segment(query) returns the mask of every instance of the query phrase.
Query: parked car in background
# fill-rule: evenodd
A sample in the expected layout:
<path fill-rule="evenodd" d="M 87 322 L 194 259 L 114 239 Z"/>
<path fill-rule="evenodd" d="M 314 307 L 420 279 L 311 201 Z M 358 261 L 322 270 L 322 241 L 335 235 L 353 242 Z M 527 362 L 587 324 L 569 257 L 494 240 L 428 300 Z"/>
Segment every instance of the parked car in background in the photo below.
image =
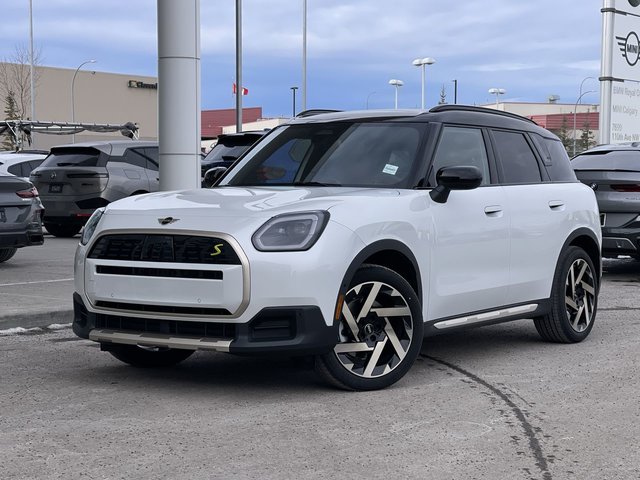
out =
<path fill-rule="evenodd" d="M 201 162 L 201 176 L 203 179 L 207 170 L 216 167 L 223 167 L 227 168 L 253 145 L 265 135 L 268 131 L 250 131 L 230 134 L 223 134 L 218 137 L 216 145 L 212 148 Z"/>
<path fill-rule="evenodd" d="M 640 260 L 640 143 L 635 143 L 602 145 L 588 150 L 573 158 L 571 164 L 579 180 L 592 188 L 595 192 L 599 208 L 603 239 L 602 256 L 615 258 L 620 255 L 630 255 Z"/>
<path fill-rule="evenodd" d="M 42 218 L 43 206 L 38 195 L 38 191 L 29 181 L 12 175 L 0 174 L 0 263 L 7 261 L 15 255 L 17 249 L 28 246 L 43 244 Z"/>
<path fill-rule="evenodd" d="M 120 140 L 89 143 L 82 143 L 53 147 L 50 154 L 38 169 L 32 172 L 30 179 L 39 190 L 45 208 L 44 225 L 48 232 L 58 237 L 71 237 L 77 234 L 95 210 L 119 199 L 130 196 L 157 191 L 159 186 L 158 144 L 154 142 Z"/>
<path fill-rule="evenodd" d="M 28 150 L 30 151 L 10 152 L 0 152 L 0 174 L 9 174 L 27 179 L 29 179 L 31 171 L 40 166 L 43 161 L 47 156 L 48 152 L 44 151 Z"/>
<path fill-rule="evenodd" d="M 278 354 L 313 357 L 318 372 L 334 386 L 354 390 L 375 390 L 393 384 L 407 372 L 419 354 L 425 336 L 518 319 L 532 319 L 543 340 L 573 344 L 585 340 L 594 326 L 601 268 L 601 235 L 594 192 L 577 180 L 559 138 L 527 119 L 501 111 L 458 105 L 441 105 L 427 112 L 394 110 L 331 113 L 299 118 L 277 128 L 239 159 L 214 188 L 160 193 L 118 201 L 96 211 L 84 229 L 76 256 L 73 330 L 78 336 L 96 341 L 119 360 L 136 366 L 159 367 L 178 363 L 199 349 L 250 355 Z"/>

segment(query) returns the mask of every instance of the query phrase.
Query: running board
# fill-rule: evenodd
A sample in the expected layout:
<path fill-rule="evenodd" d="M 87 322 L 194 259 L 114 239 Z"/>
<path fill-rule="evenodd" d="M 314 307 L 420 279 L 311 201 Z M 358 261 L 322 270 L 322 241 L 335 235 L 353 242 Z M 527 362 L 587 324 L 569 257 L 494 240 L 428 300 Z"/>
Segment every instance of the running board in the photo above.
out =
<path fill-rule="evenodd" d="M 538 304 L 528 304 L 484 313 L 437 322 L 433 326 L 438 329 L 444 329 L 461 326 L 493 321 L 508 317 L 533 312 L 538 308 Z"/>
<path fill-rule="evenodd" d="M 98 329 L 94 329 L 89 334 L 89 339 L 98 342 L 107 342 L 120 344 L 163 347 L 179 349 L 196 350 L 212 350 L 224 352 L 229 352 L 229 348 L 232 340 L 196 337 L 179 337 L 158 333 L 132 333 L 114 330 Z"/>

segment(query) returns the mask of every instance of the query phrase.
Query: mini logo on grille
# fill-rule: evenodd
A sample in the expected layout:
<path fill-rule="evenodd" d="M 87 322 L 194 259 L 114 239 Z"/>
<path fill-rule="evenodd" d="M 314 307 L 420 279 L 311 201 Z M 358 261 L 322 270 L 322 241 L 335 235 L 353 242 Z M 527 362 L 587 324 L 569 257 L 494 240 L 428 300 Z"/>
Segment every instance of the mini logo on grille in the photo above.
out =
<path fill-rule="evenodd" d="M 50 175 L 51 180 L 52 179 L 55 179 L 57 176 L 56 172 L 52 172 Z"/>
<path fill-rule="evenodd" d="M 171 217 L 166 217 L 164 218 L 158 218 L 158 222 L 162 225 L 166 225 L 174 223 L 178 221 L 179 219 Z"/>

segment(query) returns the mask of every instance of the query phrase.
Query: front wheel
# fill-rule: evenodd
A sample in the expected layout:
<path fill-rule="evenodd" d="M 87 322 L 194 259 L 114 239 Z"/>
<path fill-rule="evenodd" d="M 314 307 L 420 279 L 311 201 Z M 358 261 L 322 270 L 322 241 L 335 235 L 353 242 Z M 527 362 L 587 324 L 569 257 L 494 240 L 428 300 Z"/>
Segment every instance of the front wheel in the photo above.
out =
<path fill-rule="evenodd" d="M 380 266 L 363 266 L 357 271 L 345 296 L 341 312 L 339 329 L 341 340 L 329 353 L 316 357 L 316 369 L 322 378 L 335 386 L 349 390 L 373 390 L 387 387 L 396 382 L 405 375 L 414 362 L 420 350 L 423 338 L 423 326 L 421 306 L 416 294 L 408 282 L 394 271 Z"/>
<path fill-rule="evenodd" d="M 594 324 L 597 307 L 598 277 L 592 261 L 588 254 L 581 248 L 576 246 L 570 246 L 557 265 L 552 288 L 551 303 L 551 310 L 548 314 L 534 319 L 535 328 L 544 340 L 561 343 L 575 343 L 584 340 L 589 334 Z"/>
<path fill-rule="evenodd" d="M 123 362 L 136 367 L 150 368 L 155 367 L 167 367 L 172 366 L 186 359 L 195 352 L 191 350 L 174 349 L 157 347 L 145 347 L 134 345 L 111 345 L 109 351 L 114 357 Z"/>

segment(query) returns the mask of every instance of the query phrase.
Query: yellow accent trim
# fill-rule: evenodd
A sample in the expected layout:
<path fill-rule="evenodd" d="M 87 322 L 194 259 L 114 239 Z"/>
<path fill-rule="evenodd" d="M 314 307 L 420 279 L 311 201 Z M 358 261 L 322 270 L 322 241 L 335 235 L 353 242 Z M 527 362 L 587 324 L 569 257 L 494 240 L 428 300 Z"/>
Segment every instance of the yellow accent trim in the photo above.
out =
<path fill-rule="evenodd" d="M 218 244 L 214 245 L 214 252 L 210 254 L 211 257 L 216 256 L 222 253 L 222 250 L 220 249 L 224 244 L 220 243 L 222 244 Z"/>

